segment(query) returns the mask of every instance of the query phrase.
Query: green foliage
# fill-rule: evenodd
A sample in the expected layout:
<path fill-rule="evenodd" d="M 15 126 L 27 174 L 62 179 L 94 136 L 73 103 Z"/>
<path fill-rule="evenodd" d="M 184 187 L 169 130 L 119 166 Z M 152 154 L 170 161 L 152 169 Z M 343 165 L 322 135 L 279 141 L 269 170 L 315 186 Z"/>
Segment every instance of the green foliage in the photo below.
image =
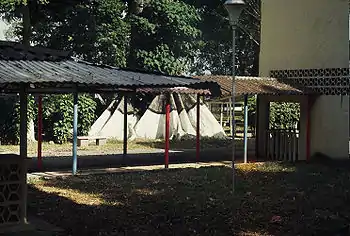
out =
<path fill-rule="evenodd" d="M 300 116 L 300 103 L 275 102 L 270 102 L 270 128 L 275 129 L 294 129 L 296 124 L 299 122 Z M 249 115 L 249 126 L 255 127 L 256 113 L 256 101 L 255 96 L 248 99 Z"/>
<path fill-rule="evenodd" d="M 85 0 L 75 1 L 50 1 L 46 4 L 42 4 L 36 1 L 29 1 L 28 6 L 30 11 L 31 33 L 31 42 L 40 45 L 56 49 L 71 51 L 73 55 L 88 61 L 151 71 L 155 70 L 170 74 L 181 74 L 187 72 L 194 59 L 194 57 L 198 51 L 200 31 L 198 27 L 200 16 L 195 7 L 188 4 L 183 1 L 165 0 L 149 0 L 144 2 L 142 9 L 134 10 L 132 6 L 140 2 L 136 0 L 125 1 L 121 0 L 101 0 L 95 1 Z M 11 20 L 22 16 L 21 10 L 18 6 L 15 10 L 6 12 L 5 19 Z M 13 31 L 14 36 L 22 40 L 22 24 L 13 24 Z M 129 11 L 125 3 L 128 2 Z"/>
<path fill-rule="evenodd" d="M 229 24 L 227 13 L 223 6 L 223 0 L 184 0 L 183 1 L 196 7 L 202 19 L 199 26 L 202 33 L 200 40 L 198 54 L 192 68 L 192 72 L 196 74 L 201 74 L 208 70 L 213 74 L 230 74 L 232 70 L 232 31 Z M 238 28 L 236 32 L 236 66 L 237 74 L 242 75 L 258 75 L 258 68 L 260 41 L 260 0 L 246 0 L 246 8 L 241 14 Z"/>
<path fill-rule="evenodd" d="M 132 29 L 131 33 L 130 52 L 128 60 L 128 66 L 132 68 L 143 69 L 150 71 L 160 71 L 169 74 L 181 74 L 187 71 L 186 65 L 192 62 L 198 47 L 198 38 L 201 32 L 198 28 L 200 17 L 195 8 L 181 1 L 163 0 L 150 0 L 144 7 L 141 13 L 136 15 L 130 12 L 128 19 Z"/>
<path fill-rule="evenodd" d="M 28 0 L 1 0 L 0 3 L 0 9 L 3 9 L 12 10 L 17 7 L 21 5 L 26 5 L 28 4 Z M 49 1 L 47 0 L 37 0 L 38 3 L 46 3 Z"/>
<path fill-rule="evenodd" d="M 183 61 L 175 57 L 174 53 L 170 49 L 168 45 L 163 44 L 156 47 L 153 51 L 141 50 L 138 51 L 137 56 L 138 60 L 144 69 L 148 71 L 159 71 L 174 75 L 179 74 L 184 71 L 184 68 L 186 65 L 185 61 Z"/>
<path fill-rule="evenodd" d="M 16 144 L 19 142 L 20 134 L 20 106 L 19 97 L 15 96 L 8 96 L 0 99 L 0 106 L 2 110 L 0 114 L 0 128 L 1 142 L 8 144 Z M 35 101 L 33 96 L 28 96 L 28 111 L 27 115 L 28 121 L 33 120 L 36 113 Z"/>
<path fill-rule="evenodd" d="M 73 120 L 73 95 L 53 95 L 44 97 L 43 102 L 43 116 L 44 122 L 45 140 L 52 140 L 57 143 L 61 143 L 66 142 L 72 138 Z M 96 103 L 88 94 L 84 94 L 79 96 L 78 103 L 78 135 L 86 135 L 92 124 L 94 120 L 95 116 Z"/>
<path fill-rule="evenodd" d="M 296 124 L 299 120 L 300 114 L 300 107 L 299 103 L 276 102 L 275 102 L 270 103 L 270 128 L 275 129 L 294 129 Z"/>
<path fill-rule="evenodd" d="M 119 0 L 101 0 L 97 1 L 83 0 L 77 1 L 60 1 L 51 1 L 46 4 L 39 4 L 35 1 L 29 2 L 32 29 L 31 41 L 35 44 L 55 49 L 71 51 L 73 56 L 92 62 L 108 64 L 122 67 L 126 66 L 126 60 L 127 48 L 129 41 L 129 28 L 127 23 L 123 18 L 123 13 L 126 9 L 126 5 Z M 13 31 L 14 35 L 20 38 L 22 33 L 21 25 L 14 25 L 15 29 Z M 6 14 L 6 19 L 11 19 L 18 14 L 14 11 Z"/>

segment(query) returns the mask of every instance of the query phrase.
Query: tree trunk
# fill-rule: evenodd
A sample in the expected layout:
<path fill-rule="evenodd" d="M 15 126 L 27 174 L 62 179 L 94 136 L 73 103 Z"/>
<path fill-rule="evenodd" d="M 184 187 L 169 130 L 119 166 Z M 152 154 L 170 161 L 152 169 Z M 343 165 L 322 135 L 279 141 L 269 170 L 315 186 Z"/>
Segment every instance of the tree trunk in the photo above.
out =
<path fill-rule="evenodd" d="M 23 45 L 27 46 L 28 48 L 30 45 L 31 27 L 30 16 L 30 12 L 28 4 L 22 7 L 22 25 L 23 29 L 22 34 L 22 41 Z"/>

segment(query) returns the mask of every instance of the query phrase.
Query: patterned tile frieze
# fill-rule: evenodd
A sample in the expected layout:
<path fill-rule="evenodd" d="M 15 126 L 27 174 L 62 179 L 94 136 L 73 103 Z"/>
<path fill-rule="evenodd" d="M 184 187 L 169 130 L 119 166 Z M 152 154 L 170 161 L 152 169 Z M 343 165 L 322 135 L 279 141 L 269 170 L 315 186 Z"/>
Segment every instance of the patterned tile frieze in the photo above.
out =
<path fill-rule="evenodd" d="M 326 68 L 324 69 L 306 69 L 284 70 L 274 70 L 270 71 L 270 76 L 281 80 L 285 83 L 310 90 L 314 93 L 321 95 L 350 95 L 350 72 L 349 68 Z"/>

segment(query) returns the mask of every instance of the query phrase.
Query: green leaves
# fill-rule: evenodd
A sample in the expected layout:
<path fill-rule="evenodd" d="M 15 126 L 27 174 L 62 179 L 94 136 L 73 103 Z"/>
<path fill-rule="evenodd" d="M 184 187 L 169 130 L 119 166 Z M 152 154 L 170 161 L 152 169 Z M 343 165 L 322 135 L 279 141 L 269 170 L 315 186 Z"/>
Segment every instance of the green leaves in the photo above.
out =
<path fill-rule="evenodd" d="M 197 40 L 201 33 L 198 27 L 200 17 L 195 8 L 181 1 L 159 0 L 151 0 L 144 8 L 141 14 L 135 15 L 129 15 L 129 21 L 132 28 L 130 48 L 130 53 L 128 66 L 132 68 L 143 69 L 151 71 L 157 70 L 169 74 L 181 74 L 187 71 L 186 65 L 192 62 L 197 48 Z"/>
<path fill-rule="evenodd" d="M 294 129 L 300 118 L 300 104 L 298 103 L 276 102 L 271 102 L 270 105 L 270 128 L 275 129 Z M 250 124 L 249 125 L 254 127 L 255 125 L 256 107 L 256 101 L 255 97 L 251 97 L 248 99 L 249 115 L 249 120 Z"/>
<path fill-rule="evenodd" d="M 72 51 L 72 55 L 91 62 L 101 63 L 124 67 L 126 66 L 126 58 L 128 42 L 129 27 L 123 18 L 123 13 L 127 7 L 119 0 L 101 0 L 97 1 L 81 0 L 68 3 L 64 1 L 51 1 L 47 4 L 37 4 L 33 2 L 29 5 L 31 13 L 32 33 L 33 31 L 31 40 L 36 44 L 60 50 Z M 21 34 L 21 31 L 17 29 L 16 34 Z M 11 18 L 10 13 L 6 18 Z"/>
<path fill-rule="evenodd" d="M 270 106 L 270 128 L 281 129 L 288 129 L 295 128 L 295 126 L 299 120 L 300 114 L 300 107 L 298 103 L 288 103 L 284 102 L 282 103 L 272 102 Z"/>
<path fill-rule="evenodd" d="M 73 119 L 73 95 L 53 95 L 44 97 L 43 102 L 43 116 L 44 122 L 45 140 L 52 140 L 57 143 L 63 143 L 68 141 L 72 139 Z M 79 95 L 78 104 L 78 135 L 86 135 L 94 121 L 95 117 L 96 102 L 92 99 L 90 95 L 86 94 L 81 94 L 83 95 Z"/>
<path fill-rule="evenodd" d="M 137 56 L 137 57 L 142 64 L 143 64 L 143 68 L 147 70 L 148 71 L 159 71 L 164 73 L 176 75 L 177 74 L 181 74 L 182 71 L 185 66 L 185 62 L 180 60 L 176 58 L 174 54 L 167 45 L 163 44 L 161 45 L 156 47 L 154 51 L 139 50 Z"/>
<path fill-rule="evenodd" d="M 191 69 L 194 74 L 202 74 L 208 70 L 213 74 L 218 75 L 226 75 L 231 73 L 232 67 L 232 31 L 229 25 L 227 13 L 223 6 L 223 0 L 182 0 L 195 7 L 201 16 L 201 20 L 198 28 L 202 33 L 198 47 L 198 55 L 196 55 L 196 60 Z M 246 0 L 247 7 L 243 12 L 240 18 L 239 27 L 237 31 L 236 42 L 236 56 L 237 74 L 242 75 L 250 75 L 254 76 L 258 75 L 258 66 L 260 34 L 260 0 Z"/>

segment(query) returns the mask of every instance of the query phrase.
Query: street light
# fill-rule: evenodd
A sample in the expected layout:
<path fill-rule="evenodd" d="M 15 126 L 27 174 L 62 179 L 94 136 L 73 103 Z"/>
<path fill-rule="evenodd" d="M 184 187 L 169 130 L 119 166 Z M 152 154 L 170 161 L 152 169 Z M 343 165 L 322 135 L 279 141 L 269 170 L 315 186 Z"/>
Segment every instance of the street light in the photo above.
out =
<path fill-rule="evenodd" d="M 235 53 L 236 55 L 235 50 L 236 44 L 235 40 L 236 36 L 236 30 L 238 22 L 239 17 L 241 13 L 245 6 L 245 2 L 242 0 L 226 0 L 224 4 L 224 6 L 228 13 L 229 17 L 229 22 L 232 28 L 233 37 L 232 40 L 232 55 L 233 59 L 232 64 L 232 102 L 233 106 L 232 115 L 232 183 L 233 191 L 234 193 L 235 187 Z"/>

